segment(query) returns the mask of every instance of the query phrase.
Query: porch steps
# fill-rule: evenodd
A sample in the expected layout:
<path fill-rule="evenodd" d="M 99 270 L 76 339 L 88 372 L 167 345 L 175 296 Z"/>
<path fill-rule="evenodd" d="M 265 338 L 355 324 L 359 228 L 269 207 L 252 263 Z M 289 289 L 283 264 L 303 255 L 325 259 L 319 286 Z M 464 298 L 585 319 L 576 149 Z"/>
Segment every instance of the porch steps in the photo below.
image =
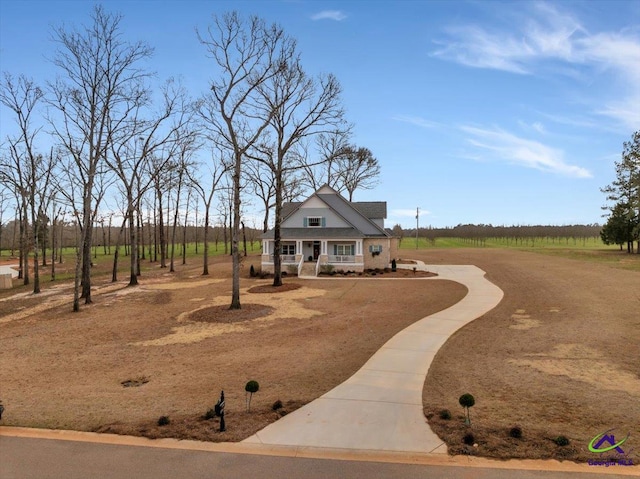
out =
<path fill-rule="evenodd" d="M 316 263 L 314 262 L 305 262 L 303 265 L 299 276 L 301 277 L 308 276 L 315 277 L 316 275 Z"/>

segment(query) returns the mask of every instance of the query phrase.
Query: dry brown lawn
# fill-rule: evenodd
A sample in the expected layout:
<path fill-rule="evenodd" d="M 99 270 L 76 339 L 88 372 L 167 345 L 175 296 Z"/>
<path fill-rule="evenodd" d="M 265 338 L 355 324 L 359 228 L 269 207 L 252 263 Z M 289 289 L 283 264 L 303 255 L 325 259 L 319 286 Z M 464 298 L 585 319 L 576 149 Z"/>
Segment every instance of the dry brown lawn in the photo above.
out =
<path fill-rule="evenodd" d="M 7 408 L 2 424 L 124 433 L 159 437 L 176 437 L 218 441 L 242 440 L 282 415 L 316 398 L 353 374 L 386 340 L 414 321 L 457 302 L 467 291 L 459 284 L 441 281 L 376 278 L 285 279 L 286 287 L 274 293 L 265 280 L 242 278 L 242 312 L 229 312 L 230 287 L 228 258 L 214 258 L 209 278 L 200 276 L 199 266 L 182 267 L 174 275 L 158 269 L 143 276 L 139 287 L 105 283 L 96 285 L 94 304 L 73 315 L 70 311 L 70 285 L 49 285 L 41 296 L 0 291 L 0 397 Z M 599 263 L 519 251 L 488 249 L 402 251 L 403 256 L 424 260 L 428 264 L 475 264 L 488 272 L 487 277 L 505 291 L 505 298 L 495 309 L 458 331 L 437 354 L 424 385 L 424 409 L 432 428 L 447 442 L 450 452 L 497 457 L 559 458 L 584 461 L 595 457 L 586 447 L 594 435 L 612 428 L 618 440 L 631 433 L 624 447 L 637 461 L 640 448 L 640 312 L 639 273 Z M 213 406 L 223 388 L 227 399 L 227 432 L 218 434 L 216 420 L 203 420 L 204 413 Z M 471 410 L 472 427 L 465 427 L 458 397 L 467 391 L 475 396 L 476 404 Z M 252 378 L 260 382 L 260 391 L 253 397 L 251 412 L 245 412 L 244 384 Z M 516 424 L 523 429 L 522 439 L 509 438 L 509 429 Z M 477 447 L 463 445 L 461 436 L 472 431 Z M 560 448 L 552 441 L 563 434 L 572 442 Z M 159 427 L 156 422 L 162 414 L 171 418 L 169 426 Z M 439 419 L 441 409 L 449 409 L 454 417 L 447 421 Z M 279 398 L 285 407 L 275 413 L 271 406 Z"/>
<path fill-rule="evenodd" d="M 604 459 L 588 451 L 588 443 L 597 434 L 610 429 L 618 441 L 631 434 L 623 448 L 639 464 L 640 436 L 640 310 L 639 273 L 612 267 L 598 262 L 582 261 L 512 250 L 479 249 L 421 251 L 418 257 L 429 264 L 475 264 L 488 272 L 487 277 L 505 291 L 505 298 L 495 309 L 460 330 L 448 340 L 433 362 L 426 381 L 423 395 L 425 412 L 434 431 L 447 442 L 450 452 L 497 457 L 550 458 L 579 460 Z M 463 420 L 463 409 L 458 402 L 459 396 L 468 392 L 475 396 L 476 404 L 470 410 L 472 426 L 466 429 Z M 461 440 L 467 432 L 473 432 L 478 448 L 465 446 Z M 570 446 L 559 447 L 552 441 L 562 434 L 571 440 Z M 509 429 L 516 425 L 522 427 L 522 439 L 510 438 Z M 442 409 L 449 409 L 455 418 L 449 421 L 440 420 L 439 413 Z"/>
<path fill-rule="evenodd" d="M 128 288 L 125 284 L 98 283 L 94 292 L 94 304 L 72 314 L 70 285 L 50 287 L 36 298 L 30 293 L 0 292 L 0 368 L 1 398 L 7 407 L 2 424 L 220 441 L 236 441 L 246 438 L 279 417 L 322 395 L 354 374 L 378 348 L 393 335 L 418 319 L 456 303 L 466 294 L 466 287 L 447 281 L 388 279 L 393 273 L 371 278 L 337 278 L 313 280 L 285 279 L 285 288 L 272 288 L 268 280 L 242 278 L 241 311 L 229 311 L 231 289 L 229 257 L 215 257 L 208 278 L 200 275 L 201 266 L 184 267 L 174 275 L 159 269 L 142 277 L 140 287 Z M 216 403 L 221 390 L 225 390 L 227 432 L 219 434 L 217 421 L 202 418 Z M 248 380 L 258 380 L 261 389 L 253 397 L 250 413 L 246 412 L 244 386 Z M 161 428 L 156 423 L 160 416 L 169 416 L 170 424 Z M 284 407 L 276 412 L 271 407 L 279 399 Z"/>

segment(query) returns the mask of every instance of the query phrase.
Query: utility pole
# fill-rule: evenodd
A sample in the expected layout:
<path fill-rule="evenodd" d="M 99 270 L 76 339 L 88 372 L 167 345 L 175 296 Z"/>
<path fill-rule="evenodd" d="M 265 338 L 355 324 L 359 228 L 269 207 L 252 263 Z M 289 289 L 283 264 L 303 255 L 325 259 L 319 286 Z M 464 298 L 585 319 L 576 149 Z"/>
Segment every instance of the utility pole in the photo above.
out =
<path fill-rule="evenodd" d="M 417 207 L 416 212 L 416 249 L 418 249 L 419 227 L 419 207 Z"/>

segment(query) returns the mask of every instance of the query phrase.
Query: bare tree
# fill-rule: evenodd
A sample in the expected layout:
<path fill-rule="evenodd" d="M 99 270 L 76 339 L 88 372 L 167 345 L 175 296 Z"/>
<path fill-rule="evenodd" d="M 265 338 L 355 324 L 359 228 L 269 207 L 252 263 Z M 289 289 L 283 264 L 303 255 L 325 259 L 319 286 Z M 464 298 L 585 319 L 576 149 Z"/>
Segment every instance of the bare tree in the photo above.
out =
<path fill-rule="evenodd" d="M 201 178 L 195 178 L 192 172 L 189 172 L 191 182 L 197 194 L 203 202 L 205 210 L 204 215 L 203 262 L 203 275 L 209 275 L 208 263 L 209 245 L 210 217 L 212 200 L 218 188 L 218 185 L 227 171 L 228 165 L 224 158 L 224 150 L 218 149 L 219 158 L 216 158 L 215 149 L 211 155 L 211 162 L 208 163 L 207 171 L 208 173 L 206 181 Z"/>
<path fill-rule="evenodd" d="M 199 40 L 217 66 L 219 75 L 211 84 L 211 90 L 201 103 L 199 111 L 207 128 L 215 138 L 219 138 L 221 145 L 232 152 L 233 205 L 232 238 L 233 271 L 231 309 L 240 309 L 240 262 L 239 241 L 241 200 L 242 164 L 248 150 L 256 143 L 270 123 L 271 117 L 258 117 L 255 110 L 264 108 L 263 99 L 258 91 L 259 86 L 279 74 L 283 65 L 279 61 L 280 48 L 285 39 L 282 29 L 275 25 L 268 26 L 255 16 L 246 21 L 234 12 L 215 18 L 205 35 L 198 33 Z"/>
<path fill-rule="evenodd" d="M 325 184 L 334 189 L 339 190 L 339 173 L 337 160 L 345 149 L 347 148 L 350 130 L 335 130 L 328 133 L 322 133 L 315 138 L 315 147 L 318 151 L 312 155 L 311 150 L 311 144 L 308 142 L 303 142 L 300 149 L 301 155 L 306 159 L 303 163 L 303 170 L 304 174 L 301 178 L 303 187 L 312 191 L 316 191 Z M 321 161 L 308 161 L 313 155 L 318 156 Z"/>
<path fill-rule="evenodd" d="M 287 40 L 283 45 L 280 56 L 281 69 L 279 73 L 261 84 L 258 89 L 262 96 L 265 109 L 261 112 L 264 118 L 270 118 L 270 127 L 261 144 L 257 145 L 252 152 L 252 158 L 265 165 L 272 173 L 275 184 L 274 259 L 274 286 L 282 286 L 280 253 L 282 209 L 286 180 L 291 176 L 291 172 L 299 170 L 313 162 L 299 160 L 304 158 L 297 150 L 298 145 L 305 139 L 348 129 L 340 99 L 341 88 L 336 78 L 332 74 L 315 78 L 308 76 L 302 66 L 295 41 Z"/>
<path fill-rule="evenodd" d="M 9 75 L 5 73 L 0 92 L 0 102 L 14 113 L 19 132 L 16 138 L 9 140 L 10 150 L 10 163 L 0 162 L 0 175 L 5 183 L 11 183 L 19 191 L 22 198 L 22 210 L 25 223 L 24 231 L 26 235 L 28 220 L 27 208 L 31 217 L 31 238 L 34 254 L 34 293 L 40 293 L 39 266 L 38 262 L 40 230 L 43 224 L 50 197 L 51 176 L 54 163 L 53 150 L 49 156 L 44 156 L 36 152 L 35 139 L 41 128 L 33 126 L 33 115 L 38 104 L 44 96 L 44 92 L 30 80 L 21 75 L 16 81 Z M 28 243 L 23 242 L 25 249 L 23 255 L 25 274 L 24 279 L 26 285 L 29 281 L 28 268 Z"/>
<path fill-rule="evenodd" d="M 377 185 L 380 173 L 380 168 L 379 163 L 370 150 L 363 147 L 350 146 L 343 150 L 337 159 L 338 183 L 338 191 L 348 191 L 348 201 L 353 201 L 353 194 L 356 189 L 370 189 Z"/>
<path fill-rule="evenodd" d="M 67 31 L 64 26 L 54 29 L 53 36 L 59 47 L 53 62 L 64 76 L 50 86 L 52 96 L 51 103 L 60 114 L 49 119 L 53 132 L 65 149 L 72 163 L 76 181 L 80 181 L 79 204 L 74 205 L 80 229 L 81 252 L 76 272 L 82 279 L 82 296 L 86 304 L 91 303 L 91 258 L 92 232 L 99 196 L 95 192 L 99 176 L 103 173 L 104 161 L 113 139 L 119 135 L 120 130 L 130 128 L 127 121 L 145 92 L 144 79 L 150 75 L 139 67 L 140 62 L 152 54 L 152 49 L 142 42 L 128 43 L 123 40 L 121 29 L 122 16 L 107 13 L 101 6 L 96 6 L 91 17 L 92 24 L 79 30 Z M 77 278 L 73 309 L 79 311 L 78 284 Z"/>
<path fill-rule="evenodd" d="M 147 191 L 153 186 L 154 174 L 158 174 L 173 155 L 180 142 L 193 141 L 193 134 L 184 128 L 188 122 L 186 94 L 183 88 L 175 86 L 171 79 L 162 89 L 163 103 L 161 110 L 150 118 L 143 117 L 146 102 L 141 101 L 132 109 L 129 121 L 129 128 L 121 129 L 110 144 L 111 155 L 105 156 L 105 162 L 118 178 L 126 201 L 126 215 L 129 227 L 129 242 L 131 246 L 129 286 L 138 285 L 139 265 L 139 256 L 138 245 L 140 240 L 136 220 L 140 221 L 141 202 Z M 153 171 L 149 166 L 151 157 L 161 158 L 154 166 Z"/>

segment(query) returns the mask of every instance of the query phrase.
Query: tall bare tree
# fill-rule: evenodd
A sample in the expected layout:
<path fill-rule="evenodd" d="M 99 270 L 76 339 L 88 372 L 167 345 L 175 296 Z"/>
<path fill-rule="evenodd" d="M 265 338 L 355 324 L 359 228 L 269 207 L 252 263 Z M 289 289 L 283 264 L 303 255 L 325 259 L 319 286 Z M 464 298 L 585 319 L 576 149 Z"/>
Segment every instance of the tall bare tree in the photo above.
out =
<path fill-rule="evenodd" d="M 282 45 L 286 40 L 283 30 L 275 25 L 267 26 L 264 21 L 256 17 L 242 20 L 236 11 L 215 17 L 213 23 L 206 32 L 198 33 L 199 40 L 217 66 L 216 78 L 211 82 L 211 89 L 200 104 L 199 112 L 212 137 L 219 139 L 221 145 L 232 153 L 233 205 L 232 232 L 233 277 L 230 309 L 240 309 L 240 253 L 239 248 L 241 212 L 242 165 L 248 150 L 256 143 L 270 123 L 271 117 L 256 116 L 256 111 L 264 108 L 264 100 L 257 88 L 278 74 L 284 66 L 279 59 Z"/>
<path fill-rule="evenodd" d="M 264 164 L 272 173 L 275 183 L 274 256 L 274 286 L 282 285 L 280 253 L 282 209 L 286 180 L 292 172 L 302 169 L 309 161 L 299 161 L 303 157 L 296 149 L 305 139 L 348 129 L 340 99 L 341 88 L 336 78 L 332 74 L 315 78 L 307 75 L 302 66 L 295 41 L 289 39 L 283 45 L 280 55 L 280 72 L 261 84 L 258 89 L 263 99 L 264 109 L 261 113 L 264 118 L 269 118 L 270 127 L 261 144 L 257 145 L 252 156 L 255 160 Z"/>
<path fill-rule="evenodd" d="M 73 309 L 79 311 L 78 276 L 82 279 L 82 296 L 86 304 L 91 303 L 91 258 L 92 234 L 98 198 L 95 191 L 100 176 L 105 168 L 104 161 L 113 140 L 122 129 L 129 128 L 128 120 L 145 91 L 145 79 L 150 75 L 139 65 L 152 54 L 152 49 L 143 42 L 130 43 L 123 40 L 121 25 L 122 16 L 108 13 L 98 4 L 91 15 L 92 23 L 80 29 L 68 30 L 63 26 L 53 29 L 53 37 L 59 47 L 53 62 L 63 75 L 50 85 L 52 97 L 50 101 L 59 113 L 50 117 L 53 132 L 66 151 L 75 172 L 75 181 L 80 181 L 79 204 L 74 205 L 80 229 L 80 255 L 76 269 L 76 284 Z"/>
<path fill-rule="evenodd" d="M 117 177 L 126 200 L 126 216 L 128 220 L 129 242 L 131 246 L 129 287 L 138 285 L 139 265 L 139 232 L 135 221 L 140 219 L 141 203 L 145 194 L 153 185 L 154 179 L 153 175 L 158 173 L 178 150 L 177 145 L 194 135 L 184 127 L 188 124 L 188 107 L 185 90 L 170 80 L 162 88 L 163 105 L 158 112 L 145 115 L 146 102 L 140 101 L 132 110 L 129 121 L 129 128 L 121 129 L 110 144 L 110 155 L 105 156 L 105 162 Z M 160 159 L 153 169 L 149 167 L 152 156 Z"/>
<path fill-rule="evenodd" d="M 0 102 L 12 111 L 15 116 L 18 132 L 16 137 L 8 141 L 10 148 L 10 164 L 0 161 L 0 175 L 5 183 L 10 182 L 19 191 L 23 201 L 23 216 L 26 233 L 29 214 L 31 218 L 30 231 L 34 254 L 34 276 L 33 293 L 40 293 L 39 266 L 38 258 L 39 250 L 40 228 L 47 227 L 43 223 L 51 194 L 50 189 L 54 159 L 53 150 L 49 156 L 36 153 L 35 140 L 41 128 L 34 126 L 33 118 L 36 108 L 44 96 L 44 92 L 32 81 L 22 75 L 15 81 L 9 74 L 5 74 L 0 91 Z M 24 252 L 25 285 L 29 283 L 28 268 L 28 246 Z"/>
<path fill-rule="evenodd" d="M 212 201 L 216 192 L 218 191 L 218 185 L 227 171 L 229 164 L 224 158 L 224 154 L 225 150 L 213 148 L 211 156 L 211 161 L 207 163 L 206 169 L 207 173 L 206 178 L 196 178 L 193 172 L 189 171 L 190 180 L 197 195 L 203 202 L 205 211 L 204 212 L 203 257 L 203 275 L 209 275 L 208 262 L 209 244 L 210 217 Z M 201 167 L 197 170 L 202 171 Z"/>

